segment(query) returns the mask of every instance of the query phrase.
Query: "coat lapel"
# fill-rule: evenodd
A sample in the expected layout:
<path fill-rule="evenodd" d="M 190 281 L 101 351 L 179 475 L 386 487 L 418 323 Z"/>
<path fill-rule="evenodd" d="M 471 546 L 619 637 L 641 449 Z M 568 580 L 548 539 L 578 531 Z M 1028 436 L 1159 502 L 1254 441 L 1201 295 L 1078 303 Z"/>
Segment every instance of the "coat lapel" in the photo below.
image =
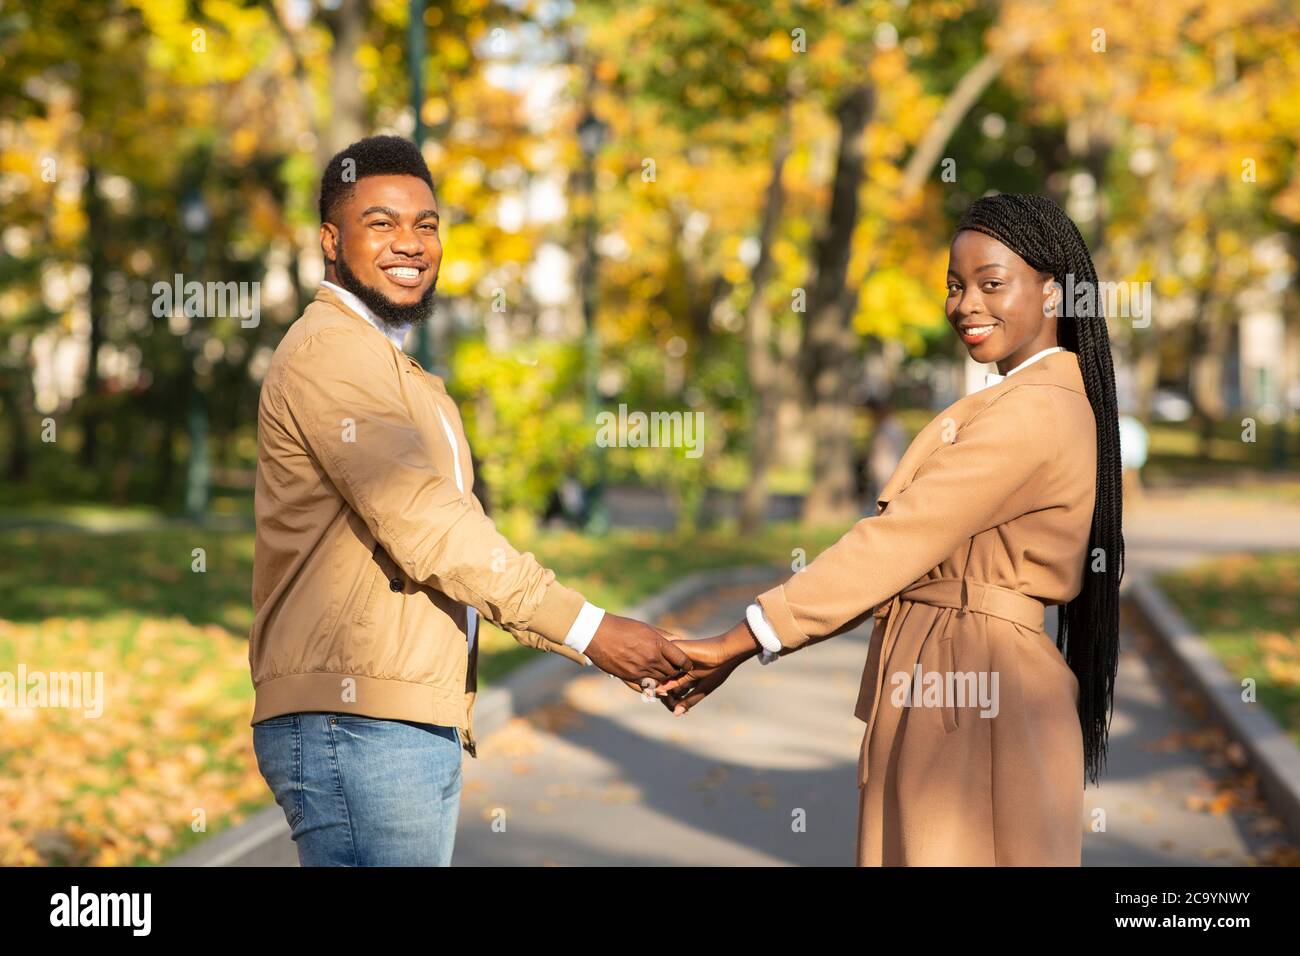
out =
<path fill-rule="evenodd" d="M 959 403 L 952 406 L 925 426 L 916 436 L 908 447 L 895 470 L 879 494 L 877 500 L 878 514 L 883 513 L 889 501 L 904 490 L 911 482 L 920 466 L 938 447 L 945 438 L 952 439 L 960 423 L 956 416 Z M 945 423 L 948 433 L 945 437 Z"/>
<path fill-rule="evenodd" d="M 1077 355 L 1068 351 L 1048 355 L 999 383 L 977 391 L 960 399 L 937 416 L 915 437 L 877 498 L 877 514 L 883 513 L 889 502 L 910 485 L 921 465 L 944 442 L 952 441 L 963 424 L 1002 390 L 1030 379 L 1047 381 L 1086 395 L 1079 369 Z"/>

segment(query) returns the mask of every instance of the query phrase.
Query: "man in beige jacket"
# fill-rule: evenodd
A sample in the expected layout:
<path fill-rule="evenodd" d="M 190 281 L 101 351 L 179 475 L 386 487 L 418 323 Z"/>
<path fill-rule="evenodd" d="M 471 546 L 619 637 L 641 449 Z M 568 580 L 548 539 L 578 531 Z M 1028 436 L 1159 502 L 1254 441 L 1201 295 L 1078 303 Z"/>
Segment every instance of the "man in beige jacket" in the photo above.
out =
<path fill-rule="evenodd" d="M 429 315 L 442 253 L 432 179 L 416 145 L 396 137 L 372 137 L 335 155 L 322 177 L 320 207 L 325 283 L 275 351 L 260 394 L 252 630 L 248 655 L 257 698 L 252 722 L 257 763 L 288 820 L 303 865 L 445 865 L 450 862 L 459 804 L 461 747 L 475 754 L 471 717 L 476 684 L 477 619 L 482 614 L 526 645 L 593 664 L 632 685 L 671 679 L 691 669 L 690 660 L 656 628 L 597 609 L 498 532 L 474 495 L 470 452 L 457 409 L 442 383 L 401 350 L 404 335 Z"/>

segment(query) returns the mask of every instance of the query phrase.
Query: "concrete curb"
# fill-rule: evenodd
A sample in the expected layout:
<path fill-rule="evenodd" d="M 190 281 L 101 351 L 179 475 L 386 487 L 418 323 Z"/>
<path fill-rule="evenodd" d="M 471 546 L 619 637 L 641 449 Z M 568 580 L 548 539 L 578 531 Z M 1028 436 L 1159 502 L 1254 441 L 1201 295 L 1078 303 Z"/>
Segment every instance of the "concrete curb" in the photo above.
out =
<path fill-rule="evenodd" d="M 1260 788 L 1269 804 L 1295 837 L 1300 838 L 1300 751 L 1273 716 L 1261 704 L 1242 701 L 1240 685 L 1223 667 L 1208 645 L 1181 615 L 1150 576 L 1141 575 L 1126 583 L 1125 593 L 1157 639 L 1165 646 L 1181 672 L 1202 694 L 1213 714 L 1244 749 L 1251 766 L 1258 774 Z"/>
<path fill-rule="evenodd" d="M 481 692 L 474 703 L 474 728 L 479 740 L 504 726 L 509 720 L 557 697 L 570 679 L 581 674 L 595 672 L 593 668 L 579 667 L 563 656 L 543 653 L 538 660 L 519 668 L 504 681 Z M 284 845 L 291 844 L 290 831 L 281 809 L 274 805 L 258 812 L 237 826 L 211 837 L 188 852 L 165 862 L 164 866 L 190 867 L 278 865 L 285 857 Z M 715 590 L 750 585 L 757 589 L 790 572 L 786 569 L 772 566 L 753 566 L 716 569 L 692 574 L 622 612 L 627 616 L 654 623 L 672 610 L 700 598 Z"/>

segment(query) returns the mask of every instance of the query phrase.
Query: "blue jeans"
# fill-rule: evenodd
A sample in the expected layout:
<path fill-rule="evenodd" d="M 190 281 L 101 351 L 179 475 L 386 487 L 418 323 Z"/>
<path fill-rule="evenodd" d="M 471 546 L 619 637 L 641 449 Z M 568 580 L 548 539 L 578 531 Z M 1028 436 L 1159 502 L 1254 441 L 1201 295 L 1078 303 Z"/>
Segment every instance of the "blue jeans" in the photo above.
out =
<path fill-rule="evenodd" d="M 455 727 L 373 718 L 354 714 L 303 712 L 272 718 L 253 725 L 253 742 L 259 769 L 287 818 L 302 866 L 450 866 L 458 816 L 461 785 L 461 743 Z"/>

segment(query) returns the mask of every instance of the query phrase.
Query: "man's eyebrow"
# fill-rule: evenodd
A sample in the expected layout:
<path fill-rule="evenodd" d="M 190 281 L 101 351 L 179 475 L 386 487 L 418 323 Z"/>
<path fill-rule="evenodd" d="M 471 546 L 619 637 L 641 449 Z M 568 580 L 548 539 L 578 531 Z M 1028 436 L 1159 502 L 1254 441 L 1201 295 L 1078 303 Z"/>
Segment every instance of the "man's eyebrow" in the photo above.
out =
<path fill-rule="evenodd" d="M 396 211 L 389 207 L 379 206 L 371 206 L 362 211 L 360 218 L 364 218 L 373 214 L 380 214 L 385 215 L 393 219 L 400 219 L 399 215 Z M 415 217 L 416 222 L 422 221 L 431 218 L 441 221 L 437 209 L 426 209 L 419 212 Z"/>

